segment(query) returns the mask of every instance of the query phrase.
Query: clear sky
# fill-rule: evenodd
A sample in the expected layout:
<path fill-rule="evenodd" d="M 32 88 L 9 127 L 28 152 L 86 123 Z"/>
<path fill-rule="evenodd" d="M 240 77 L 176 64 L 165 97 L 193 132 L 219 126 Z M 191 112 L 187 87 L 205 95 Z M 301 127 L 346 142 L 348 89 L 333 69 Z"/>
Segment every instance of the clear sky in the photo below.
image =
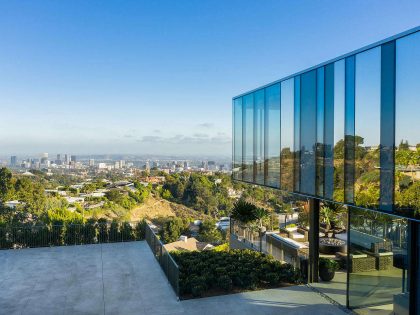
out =
<path fill-rule="evenodd" d="M 335 1 L 187 0 L 147 1 L 74 1 L 14 1 L 0 0 L 0 155 L 44 152 L 86 154 L 103 153 L 231 155 L 231 98 L 235 95 L 418 25 L 420 20 L 420 1 Z"/>

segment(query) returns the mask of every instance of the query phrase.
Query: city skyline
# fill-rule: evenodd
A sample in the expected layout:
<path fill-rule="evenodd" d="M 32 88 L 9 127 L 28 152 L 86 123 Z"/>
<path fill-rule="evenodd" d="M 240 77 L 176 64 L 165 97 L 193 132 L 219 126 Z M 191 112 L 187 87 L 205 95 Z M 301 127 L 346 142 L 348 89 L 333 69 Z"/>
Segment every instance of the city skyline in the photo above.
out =
<path fill-rule="evenodd" d="M 169 2 L 163 3 L 128 2 L 124 7 L 112 2 L 94 2 L 60 3 L 46 1 L 41 3 L 2 3 L 0 17 L 0 35 L 2 39 L 0 54 L 0 104 L 2 119 L 0 127 L 0 155 L 39 154 L 43 152 L 71 152 L 75 154 L 105 154 L 217 155 L 228 156 L 231 152 L 231 96 L 320 62 L 417 25 L 419 4 L 414 2 L 389 3 L 385 6 L 382 1 L 351 3 L 302 3 L 298 5 L 268 1 L 263 7 L 251 0 L 245 7 L 237 2 Z"/>

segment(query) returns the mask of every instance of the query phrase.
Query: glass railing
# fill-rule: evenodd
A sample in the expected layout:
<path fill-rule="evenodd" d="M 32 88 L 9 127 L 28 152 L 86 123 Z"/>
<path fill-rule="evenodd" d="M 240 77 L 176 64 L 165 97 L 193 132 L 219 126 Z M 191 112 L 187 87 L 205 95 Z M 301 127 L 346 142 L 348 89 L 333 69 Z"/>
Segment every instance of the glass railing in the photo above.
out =
<path fill-rule="evenodd" d="M 122 222 L 124 223 L 112 222 L 108 223 L 92 222 L 81 224 L 75 224 L 71 223 L 56 225 L 32 225 L 28 224 L 18 225 L 6 225 L 0 226 L 0 249 L 15 249 L 60 246 L 93 244 L 121 242 L 145 240 L 145 226 L 147 225 L 145 221 L 139 222 Z"/>
<path fill-rule="evenodd" d="M 179 268 L 177 264 L 173 258 L 170 254 L 166 249 L 163 244 L 149 225 L 146 225 L 145 234 L 145 238 L 155 257 L 159 263 L 166 276 L 174 291 L 177 297 L 179 298 Z"/>

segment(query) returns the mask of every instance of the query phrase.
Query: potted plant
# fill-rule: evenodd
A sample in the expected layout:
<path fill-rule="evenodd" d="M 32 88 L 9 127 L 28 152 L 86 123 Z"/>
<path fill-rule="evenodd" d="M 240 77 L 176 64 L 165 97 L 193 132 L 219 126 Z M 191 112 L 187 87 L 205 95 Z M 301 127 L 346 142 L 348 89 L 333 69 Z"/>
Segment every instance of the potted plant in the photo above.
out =
<path fill-rule="evenodd" d="M 335 272 L 338 268 L 338 264 L 336 260 L 325 258 L 320 258 L 319 261 L 319 274 L 320 278 L 324 281 L 330 281 L 334 278 L 335 274 Z"/>

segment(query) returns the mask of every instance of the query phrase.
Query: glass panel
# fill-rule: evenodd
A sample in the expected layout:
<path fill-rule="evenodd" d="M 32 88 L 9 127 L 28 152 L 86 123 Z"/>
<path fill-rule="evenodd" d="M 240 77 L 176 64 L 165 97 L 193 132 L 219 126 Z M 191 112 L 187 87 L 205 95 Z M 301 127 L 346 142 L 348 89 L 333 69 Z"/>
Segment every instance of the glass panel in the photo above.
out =
<path fill-rule="evenodd" d="M 334 183 L 334 156 L 333 152 L 334 146 L 334 64 L 330 64 L 325 66 L 325 107 L 324 124 L 325 122 L 324 139 L 325 143 L 324 150 L 324 162 L 325 166 L 324 179 L 324 194 L 325 198 L 332 200 L 333 199 Z"/>
<path fill-rule="evenodd" d="M 265 138 L 266 144 L 266 154 L 267 168 L 266 185 L 277 188 L 280 188 L 280 150 L 281 152 L 280 143 L 280 122 L 281 118 L 280 113 L 280 84 L 276 84 L 265 89 L 266 126 Z"/>
<path fill-rule="evenodd" d="M 349 306 L 358 313 L 365 314 L 372 312 L 376 314 L 409 314 L 409 296 L 407 279 L 408 269 L 407 243 L 408 231 L 407 220 L 372 211 L 350 208 L 349 284 Z"/>
<path fill-rule="evenodd" d="M 345 102 L 345 60 L 341 60 L 334 63 L 334 159 L 334 192 L 333 197 L 335 201 L 344 202 L 344 136 Z"/>
<path fill-rule="evenodd" d="M 394 186 L 395 181 L 394 177 L 395 171 L 395 89 L 395 41 L 391 41 L 381 46 L 381 119 L 380 146 L 379 150 L 380 160 L 380 195 L 379 208 L 385 211 L 392 211 L 394 206 Z"/>
<path fill-rule="evenodd" d="M 316 97 L 317 93 L 316 83 L 317 75 L 316 70 L 314 70 L 301 75 L 301 90 L 300 113 L 301 120 L 300 123 L 300 150 L 301 154 L 300 169 L 301 182 L 300 187 L 300 192 L 312 195 L 315 195 L 315 176 L 316 172 L 315 165 L 316 126 L 316 119 L 317 117 L 316 108 L 317 101 Z"/>
<path fill-rule="evenodd" d="M 281 82 L 281 189 L 291 192 L 293 189 L 293 166 L 294 157 L 293 159 L 294 139 L 294 79 L 291 79 Z"/>
<path fill-rule="evenodd" d="M 253 182 L 254 178 L 253 173 L 254 166 L 253 168 L 254 157 L 253 138 L 254 138 L 253 129 L 253 94 L 249 94 L 243 97 L 243 119 L 244 123 L 243 128 L 244 128 L 243 133 L 243 168 L 244 166 L 243 175 L 243 181 Z"/>
<path fill-rule="evenodd" d="M 300 130 L 301 132 L 300 125 L 300 86 L 301 80 L 299 75 L 294 78 L 294 167 L 293 171 L 294 173 L 293 177 L 294 183 L 294 191 L 299 192 L 300 190 Z"/>
<path fill-rule="evenodd" d="M 398 210 L 420 217 L 420 130 L 419 122 L 420 108 L 420 31 L 414 34 L 401 39 L 396 42 L 396 100 L 395 143 L 396 147 L 395 158 L 395 201 Z"/>
<path fill-rule="evenodd" d="M 355 198 L 355 205 L 371 208 L 377 208 L 379 200 L 380 170 L 379 150 L 380 138 L 380 131 L 381 71 L 381 52 L 380 47 L 356 55 L 356 92 L 355 115 Z"/>
<path fill-rule="evenodd" d="M 242 180 L 242 98 L 238 98 L 233 101 L 234 105 L 233 106 L 233 125 L 234 123 L 233 132 L 233 166 L 232 170 L 234 179 Z"/>
<path fill-rule="evenodd" d="M 324 117 L 325 113 L 324 96 L 324 91 L 325 87 L 324 80 L 325 80 L 324 73 L 324 67 L 317 69 L 317 119 L 316 146 L 316 193 L 319 197 L 324 195 Z"/>
<path fill-rule="evenodd" d="M 319 253 L 315 253 L 319 255 L 319 282 L 310 284 L 337 302 L 344 306 L 346 305 L 347 279 L 347 242 L 348 212 L 346 208 L 336 203 L 324 201 L 320 203 L 319 222 Z M 333 273 L 329 272 L 327 266 L 334 266 L 335 272 Z"/>
<path fill-rule="evenodd" d="M 254 143 L 255 167 L 255 183 L 263 185 L 264 183 L 264 117 L 264 89 L 255 92 L 254 95 L 254 129 L 254 136 L 255 134 Z"/>
<path fill-rule="evenodd" d="M 345 148 L 344 157 L 345 161 L 344 186 L 345 191 L 344 200 L 345 202 L 350 204 L 354 202 L 354 162 L 355 140 L 354 142 L 355 134 L 355 56 L 350 56 L 345 59 L 345 109 Z"/>

